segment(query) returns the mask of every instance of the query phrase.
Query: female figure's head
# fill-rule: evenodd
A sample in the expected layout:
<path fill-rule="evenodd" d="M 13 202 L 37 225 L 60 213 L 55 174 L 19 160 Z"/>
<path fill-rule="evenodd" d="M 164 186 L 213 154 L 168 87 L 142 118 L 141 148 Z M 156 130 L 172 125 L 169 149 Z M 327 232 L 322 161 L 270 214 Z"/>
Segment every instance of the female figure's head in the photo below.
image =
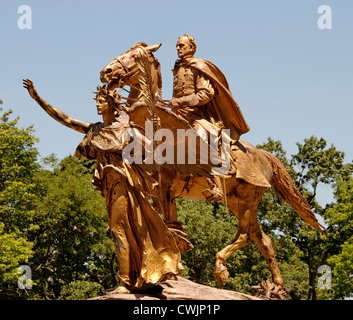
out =
<path fill-rule="evenodd" d="M 119 115 L 120 111 L 120 104 L 122 104 L 121 98 L 118 92 L 114 90 L 107 89 L 106 85 L 101 86 L 103 87 L 97 86 L 97 92 L 93 92 L 97 95 L 92 99 L 96 100 L 97 113 L 102 116 L 105 124 L 109 124 L 115 121 Z"/>

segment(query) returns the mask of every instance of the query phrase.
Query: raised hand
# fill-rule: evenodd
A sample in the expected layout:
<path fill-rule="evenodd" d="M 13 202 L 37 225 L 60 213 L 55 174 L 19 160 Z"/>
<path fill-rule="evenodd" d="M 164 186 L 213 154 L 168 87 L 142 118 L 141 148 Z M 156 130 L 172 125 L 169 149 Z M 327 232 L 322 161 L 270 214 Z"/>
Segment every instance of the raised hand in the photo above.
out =
<path fill-rule="evenodd" d="M 30 79 L 23 79 L 23 85 L 28 91 L 31 97 L 54 119 L 60 123 L 72 129 L 82 133 L 87 133 L 91 126 L 90 123 L 79 120 L 69 117 L 66 113 L 55 107 L 50 104 L 38 95 L 37 91 L 33 83 Z"/>
<path fill-rule="evenodd" d="M 33 83 L 30 79 L 23 79 L 23 83 L 24 89 L 25 87 L 28 91 L 31 97 L 34 99 L 38 98 L 38 94 L 36 89 Z"/>

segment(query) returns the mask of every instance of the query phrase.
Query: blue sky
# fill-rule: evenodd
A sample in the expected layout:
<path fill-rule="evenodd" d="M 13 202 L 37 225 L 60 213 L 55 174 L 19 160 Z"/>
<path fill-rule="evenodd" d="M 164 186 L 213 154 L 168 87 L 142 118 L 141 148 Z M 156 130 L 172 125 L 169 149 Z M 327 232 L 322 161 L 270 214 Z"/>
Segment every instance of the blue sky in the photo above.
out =
<path fill-rule="evenodd" d="M 116 56 L 124 52 L 137 42 L 144 41 L 149 44 L 162 43 L 162 47 L 155 53 L 162 66 L 163 88 L 163 99 L 170 99 L 172 94 L 172 68 L 176 58 L 175 44 L 178 37 L 185 33 L 194 35 L 198 45 L 196 57 L 210 60 L 223 71 L 251 129 L 243 138 L 254 145 L 265 142 L 269 136 L 276 140 L 281 140 L 288 156 L 297 152 L 296 142 L 301 142 L 312 135 L 326 139 L 329 144 L 346 153 L 346 162 L 353 161 L 352 139 L 353 135 L 353 2 L 342 0 L 306 0 L 284 1 L 280 0 L 156 1 L 107 1 L 81 1 L 7 0 L 0 3 L 0 99 L 4 100 L 3 109 L 13 108 L 15 116 L 20 116 L 20 126 L 34 125 L 35 134 L 41 139 L 37 146 L 43 157 L 55 152 L 60 159 L 73 153 L 82 135 L 55 122 L 31 99 L 22 87 L 22 78 L 32 79 L 42 97 L 71 116 L 85 121 L 94 122 L 100 121 L 92 96 L 99 82 L 99 71 Z M 16 23 L 21 15 L 17 13 L 18 6 L 28 4 L 32 10 L 32 30 L 21 30 Z M 316 24 L 321 15 L 317 11 L 320 5 L 329 5 L 332 10 L 332 30 L 320 30 Z"/>

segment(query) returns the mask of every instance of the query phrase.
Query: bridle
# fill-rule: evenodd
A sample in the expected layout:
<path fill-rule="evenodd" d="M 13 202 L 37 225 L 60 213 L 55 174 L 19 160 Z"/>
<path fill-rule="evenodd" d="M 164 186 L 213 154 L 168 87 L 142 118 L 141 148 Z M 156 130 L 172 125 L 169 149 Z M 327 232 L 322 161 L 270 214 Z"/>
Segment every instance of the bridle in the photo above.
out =
<path fill-rule="evenodd" d="M 130 71 L 126 63 L 121 56 L 115 58 L 115 63 L 119 63 L 125 73 L 118 76 L 120 77 L 117 80 L 111 79 L 112 83 L 114 83 L 124 90 L 130 92 L 123 88 L 126 84 L 145 95 L 142 89 L 131 84 L 127 83 L 136 73 L 140 71 L 139 63 L 135 57 L 135 64 Z M 146 68 L 150 68 L 150 64 L 153 63 L 153 55 L 152 58 L 150 54 L 144 47 L 140 46 L 142 47 L 138 47 L 143 53 L 140 59 L 146 60 L 148 61 L 144 64 Z M 148 78 L 146 82 L 150 84 L 152 83 L 151 74 L 151 70 L 146 70 L 146 74 Z M 166 101 L 159 100 L 161 104 L 167 105 Z M 128 53 L 125 54 L 133 54 L 132 52 Z M 150 108 L 147 109 L 151 112 Z M 127 98 L 131 100 L 133 98 Z M 149 89 L 152 91 L 152 88 Z"/>
<path fill-rule="evenodd" d="M 121 87 L 123 83 L 127 80 L 128 80 L 134 76 L 137 71 L 138 73 L 138 68 L 137 66 L 133 69 L 130 71 L 126 64 L 118 57 L 115 60 L 121 65 L 125 73 L 120 78 L 118 82 L 119 87 Z"/>

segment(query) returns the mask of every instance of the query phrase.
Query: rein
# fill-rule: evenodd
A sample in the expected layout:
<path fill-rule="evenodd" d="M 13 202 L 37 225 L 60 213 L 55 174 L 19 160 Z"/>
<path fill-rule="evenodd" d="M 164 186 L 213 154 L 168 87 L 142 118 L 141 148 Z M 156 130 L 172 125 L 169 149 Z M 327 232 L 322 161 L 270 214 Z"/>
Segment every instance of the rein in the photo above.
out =
<path fill-rule="evenodd" d="M 136 68 L 130 71 L 129 70 L 126 65 L 121 59 L 117 58 L 116 57 L 117 62 L 122 66 L 125 72 L 125 73 L 119 81 L 119 86 L 121 81 L 122 83 L 128 79 L 130 79 L 137 71 L 138 73 L 138 68 Z"/>

